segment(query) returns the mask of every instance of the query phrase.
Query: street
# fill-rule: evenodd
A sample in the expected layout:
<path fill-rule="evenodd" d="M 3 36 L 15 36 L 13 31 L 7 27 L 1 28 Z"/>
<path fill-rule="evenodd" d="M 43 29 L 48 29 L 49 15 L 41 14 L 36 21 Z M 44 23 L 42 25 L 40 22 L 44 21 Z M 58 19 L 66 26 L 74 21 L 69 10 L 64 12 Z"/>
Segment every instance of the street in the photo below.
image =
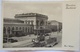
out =
<path fill-rule="evenodd" d="M 19 47 L 17 48 L 24 47 L 31 47 L 33 45 L 32 40 L 33 39 L 38 37 L 32 34 L 31 36 L 27 35 L 28 36 L 18 37 L 11 37 L 14 39 L 18 40 L 18 42 L 11 43 L 9 42 L 10 43 L 5 43 L 3 44 L 4 48 L 8 48 L 13 47 L 11 48 L 15 47 Z M 58 41 L 58 44 L 52 47 L 61 47 L 62 37 L 62 33 L 60 32 L 53 32 L 48 34 L 50 34 L 50 37 L 57 37 Z M 48 37 L 49 36 L 44 37 L 47 39 Z"/>

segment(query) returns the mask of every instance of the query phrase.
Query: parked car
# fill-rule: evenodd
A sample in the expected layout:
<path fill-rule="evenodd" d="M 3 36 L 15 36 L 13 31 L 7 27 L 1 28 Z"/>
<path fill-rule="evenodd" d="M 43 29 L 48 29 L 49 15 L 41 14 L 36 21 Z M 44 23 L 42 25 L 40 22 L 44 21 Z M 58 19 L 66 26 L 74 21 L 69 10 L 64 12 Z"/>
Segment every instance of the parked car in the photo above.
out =
<path fill-rule="evenodd" d="M 13 40 L 15 39 L 5 37 L 4 39 L 3 37 L 3 43 L 12 42 L 10 43 L 18 42 L 18 40 Z"/>
<path fill-rule="evenodd" d="M 8 39 L 8 41 L 12 43 L 17 42 L 19 41 L 12 39 Z"/>

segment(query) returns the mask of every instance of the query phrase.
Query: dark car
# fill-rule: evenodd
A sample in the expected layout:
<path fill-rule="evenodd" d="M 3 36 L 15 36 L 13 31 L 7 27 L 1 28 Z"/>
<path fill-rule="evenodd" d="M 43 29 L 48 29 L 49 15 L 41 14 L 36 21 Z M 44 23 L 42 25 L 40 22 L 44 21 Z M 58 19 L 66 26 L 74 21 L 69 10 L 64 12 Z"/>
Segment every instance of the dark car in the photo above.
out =
<path fill-rule="evenodd" d="M 18 41 L 11 38 L 4 37 L 3 39 L 3 43 L 12 42 L 10 43 L 18 42 Z"/>
<path fill-rule="evenodd" d="M 17 42 L 19 41 L 12 39 L 8 39 L 8 41 L 12 43 Z"/>

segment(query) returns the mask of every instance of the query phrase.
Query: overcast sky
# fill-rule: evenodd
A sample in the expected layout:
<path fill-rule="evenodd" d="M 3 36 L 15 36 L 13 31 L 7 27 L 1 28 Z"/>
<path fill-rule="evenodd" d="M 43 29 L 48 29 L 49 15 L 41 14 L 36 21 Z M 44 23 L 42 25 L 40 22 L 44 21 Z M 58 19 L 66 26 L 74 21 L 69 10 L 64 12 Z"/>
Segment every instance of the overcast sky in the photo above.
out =
<path fill-rule="evenodd" d="M 22 2 L 16 1 L 18 2 L 12 1 L 8 1 L 10 2 L 3 2 L 2 11 L 3 9 L 3 17 L 6 18 L 14 18 L 15 14 L 29 13 L 31 12 L 34 13 L 38 13 L 42 14 L 47 15 L 49 19 L 47 20 L 56 20 L 62 22 L 62 4 L 58 2 Z"/>

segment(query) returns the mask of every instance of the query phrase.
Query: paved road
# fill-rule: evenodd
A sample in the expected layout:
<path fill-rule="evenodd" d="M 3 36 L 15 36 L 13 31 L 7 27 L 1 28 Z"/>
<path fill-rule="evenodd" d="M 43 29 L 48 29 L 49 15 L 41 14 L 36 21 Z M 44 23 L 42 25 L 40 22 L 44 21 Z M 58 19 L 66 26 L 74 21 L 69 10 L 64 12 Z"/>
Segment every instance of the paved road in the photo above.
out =
<path fill-rule="evenodd" d="M 4 43 L 3 46 L 6 47 L 24 47 L 30 44 L 32 44 L 32 39 L 37 37 L 33 35 L 32 36 L 28 36 L 18 37 L 13 37 L 13 39 L 17 39 L 18 41 L 19 42 L 12 43 L 8 42 L 10 43 Z"/>
<path fill-rule="evenodd" d="M 19 37 L 13 37 L 13 38 L 18 40 L 20 42 L 10 43 L 6 43 L 2 44 L 5 46 L 3 47 L 9 47 L 7 48 L 14 47 L 23 47 L 32 46 L 33 45 L 32 40 L 34 38 L 36 38 L 36 36 L 32 35 L 33 36 L 29 36 Z M 54 32 L 50 33 L 51 35 L 49 36 L 54 37 L 58 37 L 59 42 L 58 40 L 59 43 L 53 47 L 57 47 L 61 46 L 61 36 L 62 38 L 61 34 L 63 34 L 61 32 L 57 33 L 58 32 Z"/>

